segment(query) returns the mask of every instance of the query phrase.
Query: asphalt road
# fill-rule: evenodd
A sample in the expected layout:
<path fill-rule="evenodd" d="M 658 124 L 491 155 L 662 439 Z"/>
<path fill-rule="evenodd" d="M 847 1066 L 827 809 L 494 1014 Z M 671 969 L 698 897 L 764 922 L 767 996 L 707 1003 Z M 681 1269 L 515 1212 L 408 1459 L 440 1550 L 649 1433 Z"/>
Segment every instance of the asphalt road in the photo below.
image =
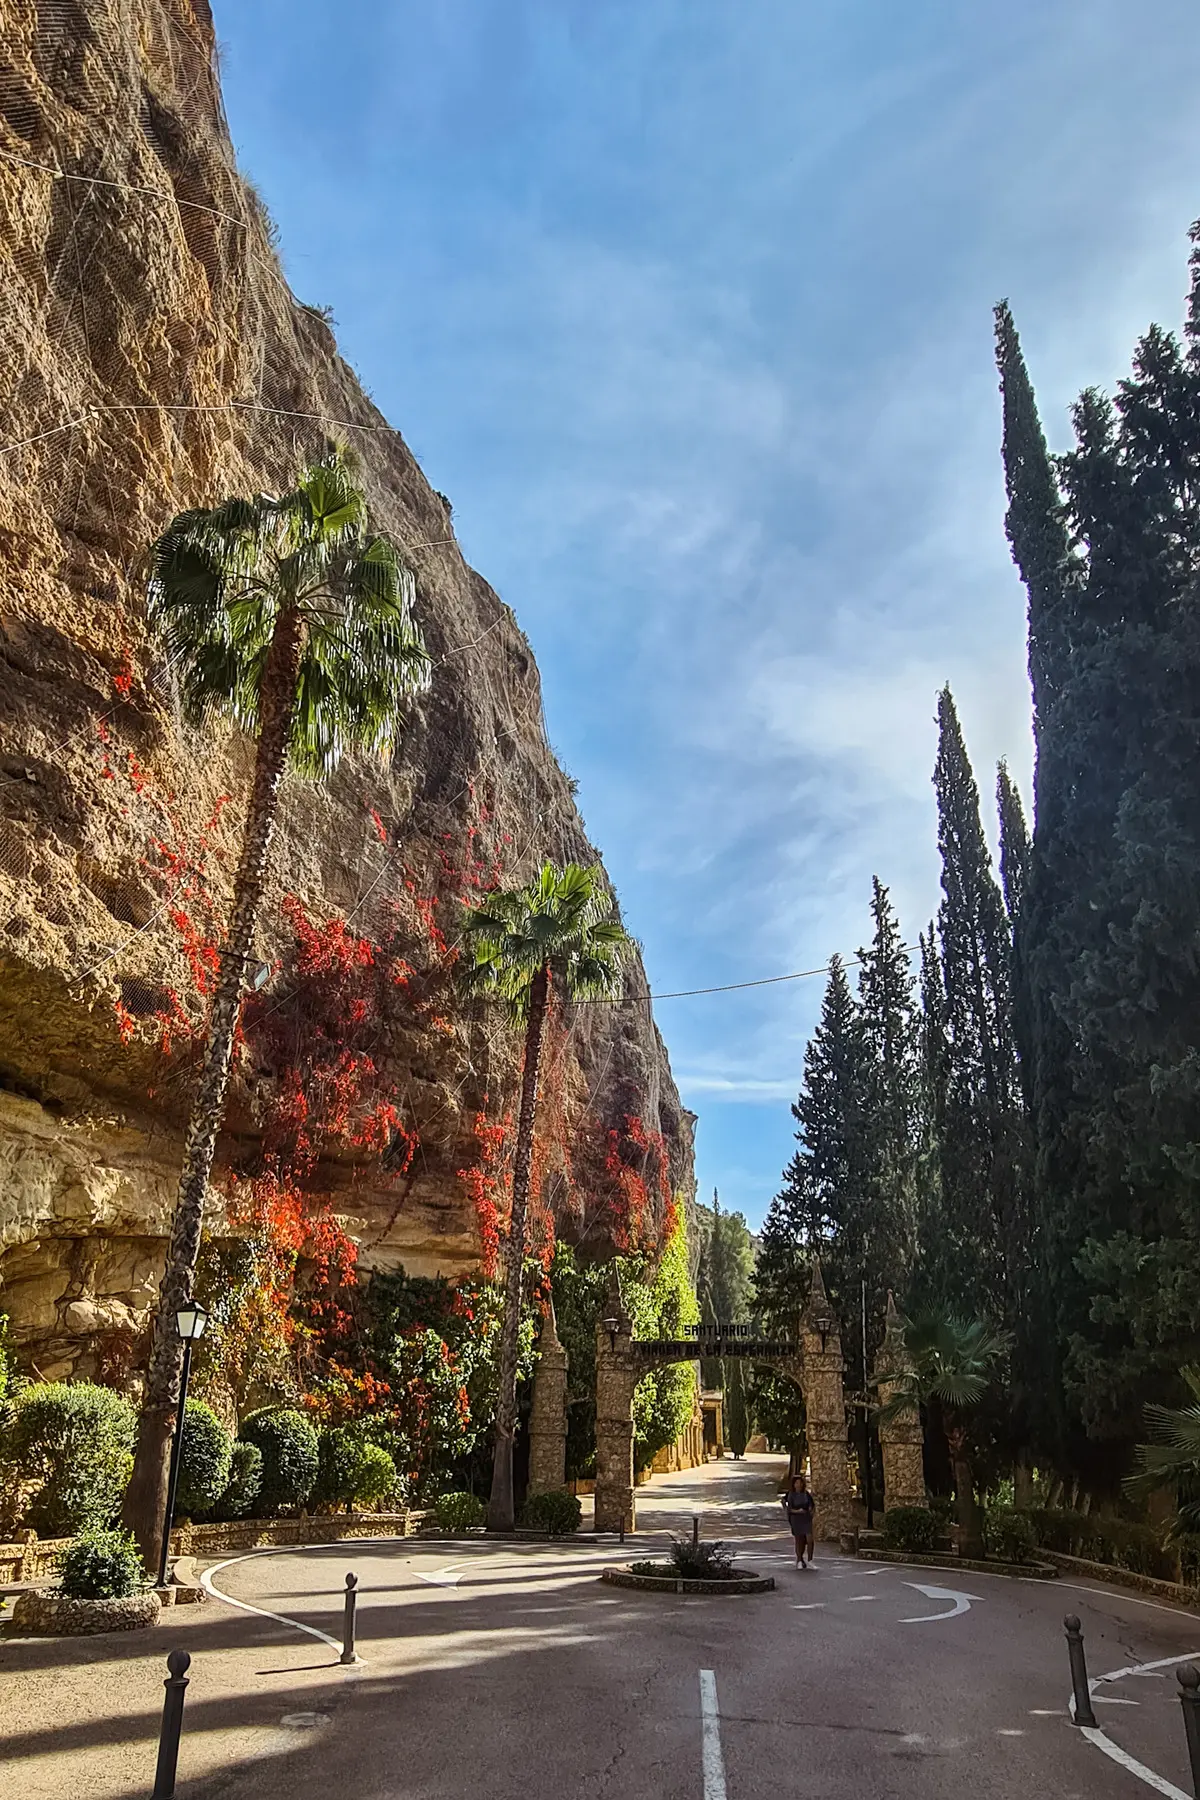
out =
<path fill-rule="evenodd" d="M 844 1800 L 1012 1800 L 1052 1795 L 1064 1800 L 1133 1800 L 1153 1792 L 1190 1796 L 1174 1664 L 1200 1654 L 1200 1618 L 1088 1583 L 1075 1586 L 866 1563 L 819 1552 L 815 1570 L 797 1572 L 774 1495 L 776 1463 L 758 1458 L 664 1479 L 640 1497 L 640 1537 L 681 1526 L 699 1509 L 704 1534 L 737 1540 L 740 1558 L 777 1578 L 776 1592 L 737 1600 L 645 1595 L 600 1584 L 601 1567 L 631 1555 L 609 1544 L 407 1543 L 255 1556 L 212 1571 L 215 1589 L 256 1610 L 240 1616 L 263 1650 L 254 1678 L 261 1686 L 237 1768 L 189 1782 L 188 1739 L 181 1760 L 181 1796 L 201 1800 L 459 1800 L 478 1791 L 496 1800 L 769 1800 L 802 1793 Z M 1097 1689 L 1102 1740 L 1088 1741 L 1067 1719 L 1069 1684 L 1062 1615 L 1081 1614 L 1092 1676 L 1137 1670 Z M 358 1668 L 340 1670 L 328 1645 L 285 1619 L 338 1638 L 344 1572 L 359 1574 Z M 202 1726 L 205 1674 L 199 1657 L 189 1698 L 190 1722 Z"/>
<path fill-rule="evenodd" d="M 0 1635 L 0 1794 L 35 1800 L 143 1800 L 152 1791 L 165 1654 L 178 1645 L 192 1654 L 177 1800 L 581 1800 L 1142 1800 L 1152 1793 L 1190 1800 L 1175 1663 L 1200 1654 L 1200 1618 L 1109 1588 L 865 1563 L 819 1553 L 815 1570 L 798 1573 L 775 1497 L 776 1463 L 758 1458 L 661 1479 L 639 1494 L 639 1544 L 403 1541 L 252 1555 L 209 1571 L 214 1587 L 235 1602 L 173 1609 L 152 1632 L 34 1641 Z M 600 1583 L 602 1567 L 654 1549 L 667 1529 L 687 1530 L 698 1509 L 704 1534 L 734 1540 L 741 1560 L 776 1577 L 778 1590 L 758 1597 L 705 1599 L 635 1593 Z M 1092 1677 L 1130 1670 L 1095 1694 L 1103 1738 L 1090 1742 L 1067 1721 L 1069 1681 L 1062 1615 L 1082 1615 Z M 360 1576 L 359 1666 L 344 1670 L 336 1662 L 346 1570 Z M 1142 1766 L 1143 1775 L 1105 1755 L 1105 1746 Z"/>

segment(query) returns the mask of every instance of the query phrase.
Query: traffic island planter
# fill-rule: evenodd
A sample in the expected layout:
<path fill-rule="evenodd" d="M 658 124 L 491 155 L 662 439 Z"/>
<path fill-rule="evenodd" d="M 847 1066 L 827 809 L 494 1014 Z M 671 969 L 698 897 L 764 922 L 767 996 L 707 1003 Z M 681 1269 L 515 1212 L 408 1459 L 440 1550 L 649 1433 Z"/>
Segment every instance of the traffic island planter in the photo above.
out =
<path fill-rule="evenodd" d="M 76 1636 L 140 1629 L 153 1625 L 159 1617 L 160 1601 L 157 1592 L 149 1591 L 117 1599 L 91 1600 L 70 1599 L 54 1592 L 27 1591 L 18 1595 L 13 1608 L 12 1629 L 23 1634 L 42 1636 Z"/>
<path fill-rule="evenodd" d="M 722 1580 L 706 1580 L 643 1574 L 635 1574 L 631 1569 L 611 1568 L 602 1571 L 601 1580 L 612 1585 L 644 1591 L 703 1596 L 760 1594 L 774 1589 L 776 1584 L 772 1576 L 740 1576 Z"/>

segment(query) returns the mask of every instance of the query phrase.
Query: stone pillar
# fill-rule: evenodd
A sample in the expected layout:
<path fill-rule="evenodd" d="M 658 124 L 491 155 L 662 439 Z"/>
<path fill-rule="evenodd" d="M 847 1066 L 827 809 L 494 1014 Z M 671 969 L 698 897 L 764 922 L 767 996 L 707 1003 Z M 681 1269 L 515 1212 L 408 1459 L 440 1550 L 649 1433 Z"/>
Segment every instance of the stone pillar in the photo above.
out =
<path fill-rule="evenodd" d="M 632 1323 L 624 1307 L 618 1283 L 614 1277 L 596 1332 L 596 1476 L 594 1500 L 596 1531 L 618 1532 L 623 1522 L 627 1530 L 635 1528 L 632 1400 L 641 1373 L 632 1344 Z"/>
<path fill-rule="evenodd" d="M 568 1356 L 558 1337 L 552 1299 L 539 1335 L 537 1364 L 534 1377 L 530 1432 L 529 1495 L 565 1489 L 565 1452 L 567 1429 Z"/>
<path fill-rule="evenodd" d="M 912 1395 L 911 1380 L 912 1370 L 904 1339 L 904 1323 L 896 1307 L 893 1294 L 888 1292 L 885 1335 L 871 1383 L 877 1387 L 882 1415 L 878 1426 L 884 1472 L 884 1507 L 928 1507 L 923 1460 L 923 1433 L 919 1407 Z"/>
<path fill-rule="evenodd" d="M 800 1321 L 802 1356 L 801 1380 L 805 1405 L 807 1446 L 810 1465 L 810 1484 L 816 1506 L 816 1530 L 819 1540 L 836 1542 L 850 1528 L 851 1514 L 848 1478 L 846 1417 L 843 1396 L 843 1363 L 838 1322 L 826 1294 L 819 1264 L 814 1258 L 810 1298 Z"/>

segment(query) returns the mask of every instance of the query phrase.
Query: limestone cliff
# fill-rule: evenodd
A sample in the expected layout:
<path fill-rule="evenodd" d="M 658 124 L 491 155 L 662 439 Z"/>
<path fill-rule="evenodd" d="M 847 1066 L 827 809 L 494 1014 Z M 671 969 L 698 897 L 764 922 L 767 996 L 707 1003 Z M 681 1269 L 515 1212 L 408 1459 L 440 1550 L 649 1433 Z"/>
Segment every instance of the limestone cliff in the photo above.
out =
<path fill-rule="evenodd" d="M 352 1147 L 322 1157 L 309 1185 L 346 1219 L 368 1265 L 457 1272 L 477 1262 L 478 1225 L 462 1171 L 477 1162 L 476 1115 L 512 1102 L 513 1037 L 497 1020 L 456 1010 L 440 947 L 462 898 L 490 877 L 525 878 L 542 859 L 594 859 L 571 790 L 546 741 L 536 663 L 511 611 L 459 555 L 447 500 L 431 490 L 400 436 L 369 402 L 322 316 L 295 301 L 279 269 L 266 210 L 237 171 L 221 108 L 208 0 L 0 0 L 0 1187 L 0 1309 L 9 1310 L 25 1354 L 45 1373 L 95 1370 L 141 1331 L 153 1297 L 186 1114 L 190 1044 L 202 1017 L 203 958 L 226 907 L 253 746 L 227 730 L 196 732 L 180 723 L 172 675 L 144 631 L 144 549 L 175 511 L 238 492 L 275 489 L 333 434 L 358 451 L 375 525 L 403 545 L 416 573 L 418 617 L 434 661 L 433 682 L 389 768 L 352 762 L 326 786 L 289 783 L 261 939 L 264 1018 L 285 1004 L 297 921 L 350 920 L 346 929 L 416 973 L 408 1010 L 391 1018 L 371 1053 L 419 1147 L 403 1175 Z M 563 1022 L 556 1098 L 568 1136 L 593 1114 L 600 1128 L 663 1134 L 673 1187 L 691 1190 L 691 1131 L 645 1003 L 579 1010 Z M 234 1095 L 224 1163 L 251 1168 L 271 1070 L 250 1037 Z M 563 1230 L 604 1232 L 577 1192 Z M 629 972 L 628 993 L 646 992 L 640 964 Z"/>

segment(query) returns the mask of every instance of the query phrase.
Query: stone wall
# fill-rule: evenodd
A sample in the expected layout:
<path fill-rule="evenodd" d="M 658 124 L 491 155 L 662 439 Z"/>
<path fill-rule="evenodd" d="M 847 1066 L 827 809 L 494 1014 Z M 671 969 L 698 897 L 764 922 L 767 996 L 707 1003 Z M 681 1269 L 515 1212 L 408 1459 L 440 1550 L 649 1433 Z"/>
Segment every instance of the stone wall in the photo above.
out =
<path fill-rule="evenodd" d="M 193 1027 L 203 1018 L 155 842 L 203 862 L 206 901 L 224 918 L 253 749 L 238 733 L 183 725 L 174 678 L 144 626 L 144 549 L 179 509 L 287 483 L 297 462 L 337 434 L 357 452 L 374 521 L 403 546 L 416 575 L 416 611 L 433 659 L 432 686 L 387 768 L 352 760 L 324 787 L 288 779 L 258 951 L 270 965 L 289 943 L 279 903 L 292 894 L 318 919 L 344 913 L 370 939 L 390 906 L 416 962 L 428 948 L 430 915 L 449 932 L 472 863 L 524 880 L 543 859 L 592 861 L 596 855 L 545 732 L 537 665 L 513 612 L 460 555 L 449 500 L 432 490 L 402 438 L 369 401 L 320 311 L 298 301 L 282 276 L 265 207 L 238 171 L 223 117 L 208 0 L 0 0 L 0 36 L 8 66 L 0 116 L 0 234 L 6 254 L 0 354 L 0 1307 L 11 1311 L 21 1355 L 45 1373 L 97 1373 L 142 1332 L 155 1287 L 189 1099 L 187 1058 L 164 1065 L 154 1014 L 178 1002 Z M 421 1149 L 403 1182 L 350 1153 L 324 1161 L 313 1183 L 361 1244 L 365 1266 L 457 1274 L 478 1259 L 476 1221 L 459 1173 L 479 1155 L 471 1127 L 485 1096 L 502 1108 L 513 1093 L 516 1049 L 510 1031 L 446 1003 L 397 1027 L 379 1053 Z M 667 1141 L 672 1184 L 691 1196 L 691 1130 L 647 1005 L 575 1012 L 558 1087 L 570 1131 L 589 1102 L 604 1127 L 635 1115 Z M 253 1166 L 263 1102 L 260 1073 L 245 1059 L 236 1076 L 218 1171 Z M 636 963 L 628 992 L 646 992 Z"/>

